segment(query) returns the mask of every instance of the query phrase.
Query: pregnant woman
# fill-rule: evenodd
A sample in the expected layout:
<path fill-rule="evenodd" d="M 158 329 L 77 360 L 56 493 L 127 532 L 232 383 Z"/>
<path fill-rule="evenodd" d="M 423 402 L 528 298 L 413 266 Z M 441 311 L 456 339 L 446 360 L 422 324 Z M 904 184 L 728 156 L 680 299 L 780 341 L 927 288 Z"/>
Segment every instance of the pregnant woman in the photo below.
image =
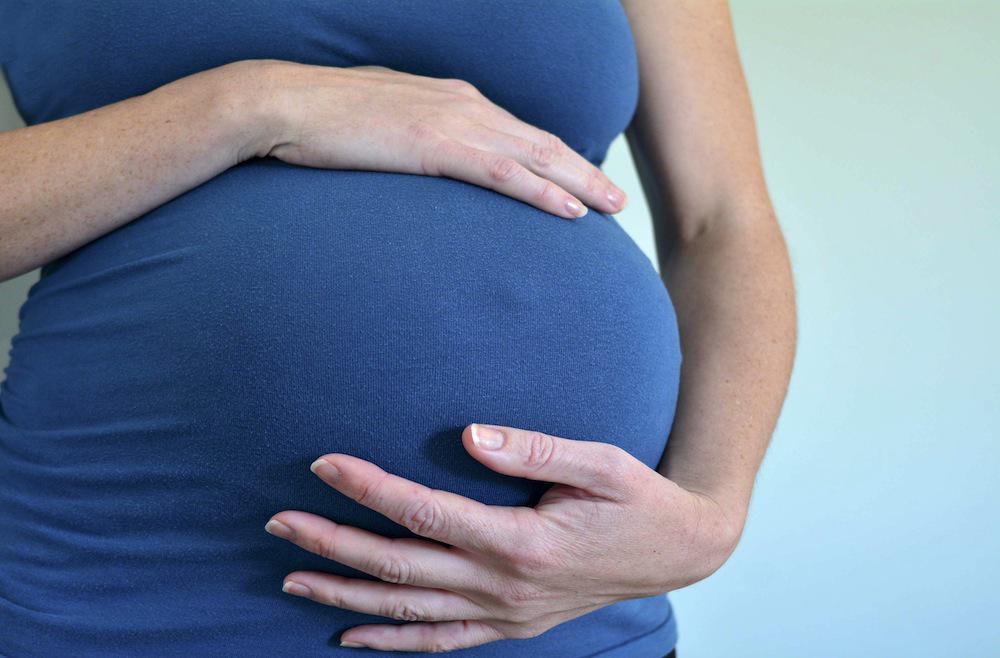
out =
<path fill-rule="evenodd" d="M 0 402 L 0 656 L 308 656 L 450 651 L 459 656 L 661 657 L 674 649 L 678 627 L 666 593 L 709 576 L 730 556 L 742 532 L 753 482 L 785 393 L 795 343 L 792 287 L 785 246 L 765 190 L 749 101 L 723 0 L 535 2 L 300 0 L 290 2 L 106 0 L 99 2 L 0 1 L 0 61 L 26 127 L 0 135 L 0 278 L 43 267 L 21 311 Z M 662 278 L 612 216 L 625 206 L 624 194 L 599 170 L 612 140 L 625 130 L 653 213 Z"/>

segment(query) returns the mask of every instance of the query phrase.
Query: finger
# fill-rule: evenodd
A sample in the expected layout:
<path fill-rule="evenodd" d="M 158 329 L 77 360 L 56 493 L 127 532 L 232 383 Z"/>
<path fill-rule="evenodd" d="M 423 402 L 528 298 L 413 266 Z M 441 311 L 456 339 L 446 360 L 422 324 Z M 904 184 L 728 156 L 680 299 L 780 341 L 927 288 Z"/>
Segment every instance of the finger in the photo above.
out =
<path fill-rule="evenodd" d="M 341 634 L 341 644 L 345 646 L 363 646 L 383 650 L 417 651 L 426 652 L 442 652 L 475 646 L 506 638 L 502 632 L 485 622 L 473 620 L 434 622 L 420 622 L 397 625 L 364 625 L 355 627 Z"/>
<path fill-rule="evenodd" d="M 490 614 L 485 609 L 459 594 L 443 590 L 354 579 L 327 573 L 308 571 L 299 571 L 288 574 L 284 579 L 282 591 L 323 604 L 404 621 L 439 621 L 486 618 Z"/>
<path fill-rule="evenodd" d="M 522 120 L 501 106 L 491 103 L 487 105 L 497 118 L 496 129 L 519 137 L 526 140 L 543 144 L 551 140 L 554 135 Z M 610 181 L 604 172 L 567 145 L 567 149 L 581 161 L 581 166 L 593 168 L 606 182 L 610 187 L 612 195 L 607 198 L 615 209 L 605 212 L 617 212 L 625 208 L 627 204 L 627 196 L 623 190 Z"/>
<path fill-rule="evenodd" d="M 456 591 L 473 591 L 485 579 L 487 567 L 472 561 L 466 552 L 420 539 L 404 538 L 387 538 L 360 528 L 339 524 L 316 514 L 294 510 L 285 510 L 273 516 L 264 527 L 268 532 L 287 540 L 308 551 L 358 570 L 390 583 L 444 588 Z"/>
<path fill-rule="evenodd" d="M 572 219 L 585 215 L 587 211 L 586 205 L 554 182 L 537 175 L 513 158 L 470 146 L 453 139 L 444 139 L 432 148 L 423 161 L 423 170 L 427 175 L 445 176 L 473 183 L 522 201 L 563 218 Z"/>
<path fill-rule="evenodd" d="M 611 182 L 603 171 L 594 165 L 552 133 L 535 129 L 530 137 L 523 137 L 480 124 L 473 138 L 475 147 L 501 154 L 514 159 L 538 175 L 552 181 L 590 206 L 608 213 L 617 213 L 624 208 L 624 193 Z"/>
<path fill-rule="evenodd" d="M 352 456 L 338 453 L 330 453 L 316 460 L 310 467 L 323 481 L 357 502 L 382 514 L 416 534 L 481 553 L 496 555 L 505 555 L 512 537 L 517 537 L 519 528 L 517 508 L 487 505 L 454 493 L 431 488 L 386 472 L 375 464 Z"/>
<path fill-rule="evenodd" d="M 613 444 L 556 437 L 537 431 L 531 431 L 503 426 L 474 423 L 465 428 L 462 435 L 463 445 L 472 456 L 492 470 L 509 475 L 573 486 L 587 491 L 595 495 L 615 500 L 627 499 L 641 475 L 637 465 L 645 466 L 626 451 Z"/>

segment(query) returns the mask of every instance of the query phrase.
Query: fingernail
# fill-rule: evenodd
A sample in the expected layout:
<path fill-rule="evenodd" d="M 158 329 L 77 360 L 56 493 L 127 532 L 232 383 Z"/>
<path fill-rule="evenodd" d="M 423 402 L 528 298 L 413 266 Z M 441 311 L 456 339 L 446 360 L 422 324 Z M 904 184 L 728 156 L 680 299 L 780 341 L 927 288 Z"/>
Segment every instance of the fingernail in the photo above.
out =
<path fill-rule="evenodd" d="M 267 532 L 278 537 L 286 539 L 290 538 L 292 536 L 293 532 L 292 528 L 285 524 L 275 519 L 271 519 L 266 523 L 264 527 Z"/>
<path fill-rule="evenodd" d="M 340 477 L 340 470 L 322 458 L 319 458 L 310 465 L 310 470 L 318 475 L 322 475 L 329 479 L 336 479 Z"/>
<path fill-rule="evenodd" d="M 624 195 L 621 191 L 613 190 L 608 192 L 607 197 L 612 206 L 619 209 L 622 207 L 624 199 Z"/>
<path fill-rule="evenodd" d="M 565 205 L 568 211 L 576 217 L 580 217 L 584 216 L 587 212 L 587 208 L 576 202 L 572 200 L 567 200 Z"/>
<path fill-rule="evenodd" d="M 310 588 L 294 581 L 287 581 L 282 585 L 282 590 L 286 593 L 298 596 L 307 597 L 312 595 L 312 592 Z"/>
<path fill-rule="evenodd" d="M 363 648 L 368 646 L 358 642 L 347 640 L 343 640 L 340 642 L 340 646 L 347 647 L 352 647 Z"/>
<path fill-rule="evenodd" d="M 472 435 L 475 446 L 488 450 L 496 450 L 502 447 L 504 440 L 504 434 L 498 430 L 473 423 L 472 430 Z"/>

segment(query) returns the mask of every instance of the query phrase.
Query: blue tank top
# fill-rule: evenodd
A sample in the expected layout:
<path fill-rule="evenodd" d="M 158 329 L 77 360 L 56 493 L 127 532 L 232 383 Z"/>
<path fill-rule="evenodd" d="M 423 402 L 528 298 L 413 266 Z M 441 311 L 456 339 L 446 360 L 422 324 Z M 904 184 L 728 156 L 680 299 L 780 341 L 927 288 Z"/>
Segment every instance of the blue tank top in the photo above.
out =
<path fill-rule="evenodd" d="M 269 158 L 244 162 L 44 267 L 21 311 L 0 396 L 0 652 L 7 656 L 355 655 L 338 645 L 340 632 L 362 623 L 402 623 L 292 597 L 279 589 L 287 572 L 304 569 L 371 578 L 264 532 L 269 516 L 288 508 L 308 511 L 391 537 L 413 537 L 407 530 L 325 486 L 307 467 L 326 452 L 347 452 L 411 480 L 497 505 L 534 505 L 547 484 L 496 474 L 467 455 L 459 439 L 463 427 L 475 421 L 535 429 L 563 437 L 616 443 L 653 469 L 661 460 L 674 417 L 681 359 L 673 305 L 653 265 L 612 216 L 596 211 L 570 222 L 480 186 L 448 178 L 368 171 L 336 171 L 294 166 Z M 18 109 L 29 125 L 50 121 L 130 98 L 192 73 L 241 59 L 270 58 L 341 67 L 374 64 L 418 75 L 464 79 L 524 121 L 554 133 L 597 166 L 633 115 L 638 97 L 637 57 L 626 16 L 616 1 L 316 0 L 4 1 L 0 2 L 0 58 Z M 678 636 L 669 599 L 665 595 L 622 601 L 561 624 L 532 639 L 504 640 L 452 653 L 461 657 L 662 657 Z"/>

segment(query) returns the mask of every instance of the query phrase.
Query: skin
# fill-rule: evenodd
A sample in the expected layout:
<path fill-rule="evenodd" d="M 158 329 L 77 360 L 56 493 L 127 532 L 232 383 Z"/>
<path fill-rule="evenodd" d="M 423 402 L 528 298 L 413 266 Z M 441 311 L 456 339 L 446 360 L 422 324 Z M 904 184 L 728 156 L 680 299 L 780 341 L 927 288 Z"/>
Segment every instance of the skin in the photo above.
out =
<path fill-rule="evenodd" d="M 625 206 L 625 195 L 606 175 L 552 134 L 520 121 L 462 80 L 424 77 L 373 66 L 337 68 L 271 60 L 238 61 L 187 76 L 144 94 L 66 118 L 0 133 L 0 272 L 0 280 L 6 280 L 47 263 L 132 220 L 249 158 L 270 156 L 302 166 L 383 171 L 450 177 L 487 187 L 569 220 L 584 215 L 588 206 L 613 214 Z"/>
<path fill-rule="evenodd" d="M 626 132 L 653 214 L 661 271 L 677 309 L 684 359 L 676 420 L 662 464 L 654 471 L 610 443 L 577 440 L 516 428 L 470 424 L 462 434 L 463 449 L 496 472 L 554 483 L 535 508 L 491 506 L 399 478 L 362 459 L 335 453 L 321 456 L 311 468 L 328 485 L 426 538 L 390 539 L 299 510 L 280 511 L 265 525 L 268 532 L 377 578 L 352 579 L 311 571 L 292 572 L 283 581 L 285 592 L 406 622 L 358 626 L 341 634 L 342 645 L 413 651 L 444 651 L 502 639 L 533 637 L 558 624 L 617 601 L 671 591 L 710 576 L 727 560 L 742 534 L 752 487 L 786 392 L 795 345 L 794 294 L 786 249 L 764 183 L 752 114 L 726 3 L 719 0 L 623 1 L 636 39 L 642 90 L 636 117 Z M 374 66 L 339 69 L 260 60 L 233 64 L 190 76 L 133 99 L 54 122 L 1 134 L 0 271 L 7 279 L 78 247 L 247 158 L 268 155 L 299 164 L 451 175 L 506 193 L 565 217 L 570 196 L 610 213 L 620 208 L 606 197 L 615 185 L 552 138 L 506 115 L 460 81 L 421 80 Z M 475 443 L 489 428 L 502 432 L 502 445 L 492 450 Z M 101 154 L 100 158 L 63 158 L 66 151 Z"/>
<path fill-rule="evenodd" d="M 623 1 L 633 27 L 639 53 L 642 94 L 635 117 L 626 134 L 652 213 L 661 273 L 676 307 L 684 356 L 678 408 L 668 447 L 657 471 L 688 490 L 711 500 L 725 516 L 732 549 L 742 532 L 754 481 L 779 416 L 791 375 L 797 339 L 795 292 L 787 248 L 766 187 L 749 94 L 737 50 L 729 7 L 725 0 L 674 0 L 670 2 Z"/>
<path fill-rule="evenodd" d="M 621 210 L 626 196 L 604 174 L 555 135 L 531 126 L 492 102 L 470 83 L 459 79 L 442 80 L 413 75 L 378 66 L 364 66 L 339 69 L 334 77 L 329 67 L 271 62 L 267 73 L 278 81 L 272 87 L 273 117 L 283 118 L 277 134 L 272 130 L 263 137 L 271 139 L 265 154 L 259 146 L 257 155 L 269 155 L 294 164 L 321 168 L 386 170 L 456 178 L 487 187 L 570 219 L 587 213 L 581 200 L 611 213 Z"/>
<path fill-rule="evenodd" d="M 372 575 L 380 580 L 351 579 L 312 571 L 295 571 L 284 578 L 284 591 L 322 603 L 403 620 L 410 623 L 361 625 L 341 634 L 342 645 L 386 650 L 447 651 L 501 639 L 533 637 L 560 623 L 616 601 L 671 591 L 710 576 L 730 557 L 742 534 L 754 481 L 786 395 L 796 344 L 794 289 L 787 250 L 765 185 L 750 100 L 734 37 L 728 4 L 720 0 L 623 1 L 633 29 L 640 64 L 641 94 L 636 116 L 625 133 L 653 213 L 661 273 L 677 310 L 684 358 L 677 412 L 668 447 L 656 472 L 609 443 L 579 441 L 516 428 L 490 426 L 506 435 L 502 448 L 488 451 L 475 444 L 472 425 L 463 432 L 463 447 L 476 459 L 497 472 L 556 483 L 535 508 L 492 507 L 396 477 L 370 463 L 342 454 L 323 455 L 311 468 L 329 486 L 425 537 L 445 542 L 446 546 L 418 539 L 388 539 L 302 511 L 287 510 L 274 515 L 265 529 L 304 548 Z"/>

